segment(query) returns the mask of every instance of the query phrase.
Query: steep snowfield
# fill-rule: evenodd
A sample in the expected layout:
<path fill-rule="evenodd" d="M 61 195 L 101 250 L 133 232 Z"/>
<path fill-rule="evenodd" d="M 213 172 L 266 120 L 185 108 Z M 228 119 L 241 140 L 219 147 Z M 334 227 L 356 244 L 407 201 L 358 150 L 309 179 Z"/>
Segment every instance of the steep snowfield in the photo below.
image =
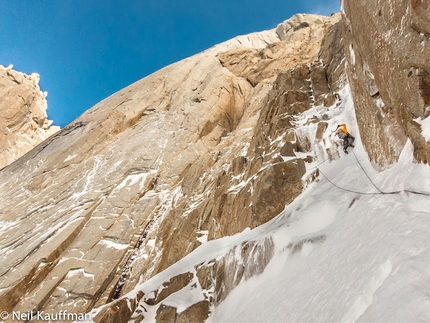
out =
<path fill-rule="evenodd" d="M 407 144 L 398 163 L 380 174 L 374 171 L 367 158 L 359 139 L 356 135 L 355 156 L 351 153 L 336 161 L 323 163 L 320 168 L 331 182 L 320 175 L 321 182 L 312 185 L 277 218 L 255 231 L 256 236 L 265 234 L 274 236 L 276 254 L 262 275 L 252 278 L 238 286 L 214 312 L 207 322 L 430 322 L 430 247 L 430 196 L 408 193 L 403 190 L 430 192 L 430 170 L 428 165 L 414 164 L 411 143 Z M 346 90 L 343 96 L 345 110 L 333 120 L 345 121 L 354 134 L 358 134 L 351 100 Z M 291 250 L 291 242 L 304 242 L 300 250 Z M 359 194 L 345 191 L 335 187 L 332 183 L 351 191 L 377 194 Z M 357 158 L 375 185 L 374 187 L 358 163 Z M 384 192 L 401 192 L 397 194 L 379 194 L 378 188 Z"/>
<path fill-rule="evenodd" d="M 323 180 L 306 192 L 285 210 L 283 214 L 267 225 L 267 234 L 274 235 L 277 251 L 272 261 L 261 276 L 251 278 L 233 291 L 215 311 L 207 322 L 430 322 L 430 251 L 429 246 L 430 214 L 430 201 L 428 196 L 405 193 L 390 195 L 360 195 L 341 191 Z M 392 190 L 411 188 L 430 191 L 430 172 L 427 166 L 412 164 L 410 146 L 406 146 L 399 164 L 376 176 L 375 182 L 385 188 Z M 341 187 L 364 192 L 376 191 L 368 186 L 368 180 L 357 164 L 353 155 L 349 155 L 326 167 L 326 176 Z M 305 242 L 301 250 L 294 252 L 287 247 L 292 241 L 306 241 L 318 236 L 325 237 L 324 242 L 313 243 Z M 360 149 L 356 149 L 356 155 L 364 160 L 366 154 Z M 363 163 L 366 170 L 370 170 L 370 164 Z"/>
<path fill-rule="evenodd" d="M 324 138 L 330 139 L 337 123 L 347 123 L 351 133 L 356 136 L 356 148 L 347 155 L 341 154 L 337 160 L 330 162 L 322 148 L 314 145 L 317 161 L 308 167 L 309 173 L 315 170 L 317 165 L 324 175 L 319 175 L 319 180 L 309 185 L 303 194 L 271 221 L 253 230 L 247 230 L 234 236 L 207 242 L 176 264 L 136 288 L 129 297 L 141 290 L 148 294 L 170 278 L 185 272 L 194 272 L 197 264 L 222 256 L 247 241 L 261 242 L 268 238 L 273 240 L 275 247 L 274 255 L 262 274 L 242 281 L 213 311 L 207 322 L 400 322 L 430 322 L 430 212 L 430 196 L 405 191 L 430 192 L 430 170 L 428 165 L 414 164 L 412 154 L 412 145 L 408 142 L 397 164 L 379 173 L 373 169 L 360 142 L 352 101 L 347 87 L 342 94 L 342 103 L 339 108 L 321 111 L 329 115 L 329 125 Z M 164 303 L 176 307 L 180 312 L 212 292 L 203 290 L 195 279 L 189 286 L 170 296 Z M 157 306 L 151 307 L 144 304 L 145 322 L 154 322 Z M 340 149 L 332 141 L 325 140 L 324 149 Z M 296 120 L 305 128 L 306 113 Z M 322 108 L 315 107 L 308 115 L 314 115 Z M 309 132 L 314 131 L 314 125 L 309 125 Z M 381 194 L 381 192 L 396 192 L 392 194 Z"/>

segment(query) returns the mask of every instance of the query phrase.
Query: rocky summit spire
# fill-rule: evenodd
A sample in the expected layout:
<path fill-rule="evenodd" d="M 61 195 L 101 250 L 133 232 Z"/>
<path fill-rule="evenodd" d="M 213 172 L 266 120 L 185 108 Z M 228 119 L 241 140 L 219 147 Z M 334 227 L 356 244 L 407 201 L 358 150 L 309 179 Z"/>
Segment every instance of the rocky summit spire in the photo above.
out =
<path fill-rule="evenodd" d="M 47 92 L 41 92 L 38 85 L 39 81 L 39 75 L 35 73 L 28 75 L 13 70 L 11 65 L 6 68 L 0 64 L 0 132 L 0 169 L 6 166 L 26 153 L 38 144 L 59 130 L 59 127 L 51 126 L 52 121 L 48 121 L 46 112 L 47 106 L 46 98 Z"/>

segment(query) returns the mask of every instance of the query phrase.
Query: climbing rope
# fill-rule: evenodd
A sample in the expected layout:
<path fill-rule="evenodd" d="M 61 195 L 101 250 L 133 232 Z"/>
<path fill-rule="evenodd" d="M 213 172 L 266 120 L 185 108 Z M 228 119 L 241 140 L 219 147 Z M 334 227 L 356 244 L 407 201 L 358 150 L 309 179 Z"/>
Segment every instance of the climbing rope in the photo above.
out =
<path fill-rule="evenodd" d="M 310 168 L 309 170 L 311 170 L 315 168 L 317 168 L 331 158 L 332 157 L 328 157 L 325 159 L 317 165 Z"/>
<path fill-rule="evenodd" d="M 362 195 L 385 195 L 400 194 L 402 191 L 397 191 L 385 192 L 380 189 L 372 180 L 361 164 L 356 155 L 353 149 L 352 151 L 357 162 L 364 173 L 371 183 L 378 191 L 373 193 L 369 192 L 361 192 L 341 187 L 330 180 L 318 167 L 327 161 L 330 157 L 327 158 L 317 165 L 312 168 L 318 168 L 319 171 L 328 182 L 335 187 L 339 189 L 344 191 Z M 408 193 L 412 194 L 415 194 L 427 196 L 430 196 L 430 193 L 424 192 L 420 192 L 412 190 L 405 190 L 403 191 Z"/>
<path fill-rule="evenodd" d="M 384 192 L 377 187 L 365 170 L 359 161 L 354 151 L 355 150 L 352 150 L 353 154 L 354 155 L 357 162 L 365 174 L 366 176 L 374 187 L 381 193 L 379 194 L 398 194 L 402 191 L 385 192 Z"/>
<path fill-rule="evenodd" d="M 344 191 L 353 193 L 363 195 L 379 195 L 382 193 L 378 192 L 371 193 L 367 192 L 360 192 L 344 188 L 343 188 L 339 186 L 333 182 L 319 169 L 319 171 L 324 177 L 328 182 L 337 188 Z"/>
<path fill-rule="evenodd" d="M 420 192 L 412 190 L 404 190 L 405 192 L 413 194 L 428 196 L 430 196 L 430 193 L 424 192 Z"/>
<path fill-rule="evenodd" d="M 354 151 L 355 150 L 352 150 L 353 154 L 354 155 L 357 162 L 364 173 L 374 187 L 381 193 L 383 193 L 374 183 L 369 176 L 359 161 Z"/>

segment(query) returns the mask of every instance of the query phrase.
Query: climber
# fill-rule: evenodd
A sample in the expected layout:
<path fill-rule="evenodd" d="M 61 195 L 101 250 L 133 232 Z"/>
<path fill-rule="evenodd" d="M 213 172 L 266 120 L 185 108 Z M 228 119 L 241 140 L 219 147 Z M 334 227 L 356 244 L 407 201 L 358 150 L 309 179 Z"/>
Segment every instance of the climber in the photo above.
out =
<path fill-rule="evenodd" d="M 347 132 L 346 124 L 341 124 L 337 126 L 336 131 L 337 129 L 337 134 L 339 138 L 343 139 L 344 143 L 343 147 L 343 151 L 347 154 L 348 153 L 347 148 L 350 147 L 354 148 L 353 142 L 355 141 L 355 138 Z"/>

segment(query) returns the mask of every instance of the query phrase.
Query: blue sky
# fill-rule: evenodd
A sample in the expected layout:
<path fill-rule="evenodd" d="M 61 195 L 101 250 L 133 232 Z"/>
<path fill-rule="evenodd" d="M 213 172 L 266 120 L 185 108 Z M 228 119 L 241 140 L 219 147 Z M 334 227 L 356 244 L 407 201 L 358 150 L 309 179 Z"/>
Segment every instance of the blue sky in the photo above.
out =
<path fill-rule="evenodd" d="M 340 0 L 294 0 L 273 0 L 268 2 L 259 0 L 222 0 L 216 1 L 192 0 L 38 0 L 0 0 L 0 64 L 6 66 L 13 64 L 15 69 L 29 74 L 35 72 L 41 75 L 40 90 L 48 92 L 48 116 L 57 125 L 64 127 L 93 105 L 119 90 L 167 65 L 192 55 L 235 36 L 273 28 L 296 13 L 317 13 L 327 15 L 340 10 Z"/>

